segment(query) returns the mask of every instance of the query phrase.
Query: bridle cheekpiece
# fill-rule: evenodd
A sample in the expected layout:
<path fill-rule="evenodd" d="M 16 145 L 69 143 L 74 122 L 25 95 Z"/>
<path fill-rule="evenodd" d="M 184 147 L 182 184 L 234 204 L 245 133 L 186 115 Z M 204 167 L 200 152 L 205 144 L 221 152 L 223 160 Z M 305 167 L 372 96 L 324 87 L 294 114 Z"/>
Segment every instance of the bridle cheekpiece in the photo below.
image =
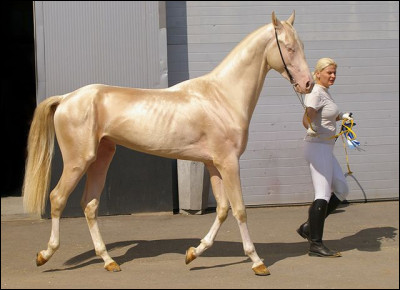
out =
<path fill-rule="evenodd" d="M 275 27 L 275 35 L 277 44 L 280 54 L 284 67 L 285 70 L 288 75 L 289 78 L 292 85 L 295 83 L 294 79 L 290 73 L 284 60 L 283 56 L 279 42 L 277 32 Z"/>

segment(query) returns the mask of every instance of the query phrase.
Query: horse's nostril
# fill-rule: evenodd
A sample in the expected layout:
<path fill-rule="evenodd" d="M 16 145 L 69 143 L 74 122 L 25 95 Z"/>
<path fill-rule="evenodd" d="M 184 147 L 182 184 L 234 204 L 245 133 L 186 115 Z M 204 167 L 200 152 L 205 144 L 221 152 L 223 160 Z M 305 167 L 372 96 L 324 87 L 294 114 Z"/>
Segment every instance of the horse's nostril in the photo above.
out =
<path fill-rule="evenodd" d="M 308 81 L 306 84 L 306 89 L 309 91 L 311 91 L 314 85 L 314 82 L 312 82 Z"/>

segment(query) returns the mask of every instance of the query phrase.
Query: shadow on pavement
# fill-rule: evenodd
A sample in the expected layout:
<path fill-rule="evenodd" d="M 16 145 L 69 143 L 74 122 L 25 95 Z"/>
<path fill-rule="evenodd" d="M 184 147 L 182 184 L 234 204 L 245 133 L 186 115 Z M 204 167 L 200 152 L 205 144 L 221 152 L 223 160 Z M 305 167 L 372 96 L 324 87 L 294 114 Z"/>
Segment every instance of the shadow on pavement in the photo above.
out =
<path fill-rule="evenodd" d="M 186 250 L 191 246 L 197 246 L 199 243 L 199 239 L 169 239 L 165 240 L 135 240 L 116 242 L 106 245 L 108 252 L 120 248 L 129 247 L 127 251 L 122 255 L 118 256 L 114 256 L 110 253 L 114 260 L 121 265 L 135 259 L 155 257 L 164 254 L 175 253 L 184 255 Z M 380 251 L 381 247 L 381 241 L 385 239 L 395 239 L 397 229 L 393 227 L 375 227 L 362 230 L 355 234 L 336 240 L 325 240 L 324 243 L 330 248 L 340 250 L 342 253 L 348 251 L 356 249 L 360 251 L 367 251 L 369 252 Z M 308 250 L 308 241 L 288 243 L 255 243 L 256 250 L 260 257 L 265 258 L 265 265 L 270 266 L 279 261 L 288 258 L 300 256 L 307 254 Z M 212 247 L 205 252 L 201 257 L 244 257 L 242 242 L 215 241 Z M 52 269 L 44 272 L 51 272 L 69 270 L 75 269 L 98 263 L 103 264 L 103 260 L 95 256 L 94 250 L 90 250 L 71 258 L 63 264 L 68 267 L 61 269 Z M 198 270 L 228 266 L 236 264 L 251 262 L 250 259 L 245 259 L 239 262 L 216 265 L 207 267 L 192 267 L 191 270 Z"/>

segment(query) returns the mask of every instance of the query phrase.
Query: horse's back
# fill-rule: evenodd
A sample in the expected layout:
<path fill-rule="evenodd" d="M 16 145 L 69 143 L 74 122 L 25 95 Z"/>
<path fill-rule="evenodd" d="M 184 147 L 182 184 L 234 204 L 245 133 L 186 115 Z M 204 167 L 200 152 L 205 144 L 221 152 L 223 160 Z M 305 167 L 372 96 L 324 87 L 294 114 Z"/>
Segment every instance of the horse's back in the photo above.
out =
<path fill-rule="evenodd" d="M 70 144 L 67 146 L 75 146 L 88 143 L 92 147 L 99 143 L 102 138 L 106 138 L 116 143 L 132 149 L 152 154 L 168 157 L 180 156 L 182 152 L 189 151 L 191 155 L 196 151 L 195 147 L 205 133 L 198 125 L 199 120 L 203 119 L 204 112 L 200 106 L 193 110 L 187 109 L 193 106 L 187 93 L 178 87 L 169 89 L 142 89 L 111 86 L 99 84 L 94 84 L 83 87 L 65 95 L 55 114 L 55 125 L 58 139 L 64 144 Z M 206 154 L 200 154 L 199 160 Z"/>

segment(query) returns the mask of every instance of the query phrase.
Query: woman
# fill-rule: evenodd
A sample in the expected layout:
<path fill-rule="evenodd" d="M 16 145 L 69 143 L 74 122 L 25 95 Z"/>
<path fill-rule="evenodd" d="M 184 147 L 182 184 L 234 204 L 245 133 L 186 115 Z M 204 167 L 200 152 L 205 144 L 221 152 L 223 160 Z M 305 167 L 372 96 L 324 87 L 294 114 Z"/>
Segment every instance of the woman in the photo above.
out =
<path fill-rule="evenodd" d="M 309 209 L 309 219 L 297 229 L 298 234 L 308 240 L 310 244 L 309 255 L 323 257 L 341 257 L 340 252 L 330 250 L 323 244 L 322 239 L 325 219 L 346 197 L 348 193 L 348 186 L 344 175 L 340 166 L 333 153 L 335 141 L 336 127 L 336 121 L 344 119 L 351 119 L 349 113 L 340 113 L 338 108 L 327 89 L 335 83 L 337 65 L 331 58 L 323 58 L 317 61 L 313 76 L 316 83 L 311 93 L 305 96 L 305 100 L 306 110 L 303 119 L 303 124 L 307 130 L 307 134 L 305 138 L 305 157 L 310 166 L 311 173 L 315 194 L 314 200 Z"/>

